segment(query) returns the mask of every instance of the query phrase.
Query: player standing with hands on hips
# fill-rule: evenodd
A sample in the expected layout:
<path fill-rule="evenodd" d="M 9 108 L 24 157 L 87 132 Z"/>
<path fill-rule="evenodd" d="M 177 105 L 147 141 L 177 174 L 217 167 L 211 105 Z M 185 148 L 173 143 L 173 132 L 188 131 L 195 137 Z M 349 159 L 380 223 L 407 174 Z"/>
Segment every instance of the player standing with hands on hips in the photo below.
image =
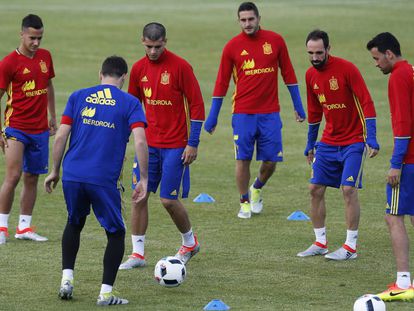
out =
<path fill-rule="evenodd" d="M 281 35 L 261 28 L 259 10 L 253 2 L 243 2 L 238 9 L 238 19 L 242 32 L 228 42 L 224 48 L 213 94 L 211 110 L 205 124 L 205 130 L 211 134 L 216 130 L 218 115 L 229 86 L 229 81 L 232 75 L 235 83 L 235 90 L 233 96 L 233 110 L 232 123 L 235 148 L 236 168 L 236 181 L 240 196 L 240 208 L 238 218 L 250 218 L 252 212 L 256 214 L 261 213 L 263 206 L 261 193 L 263 187 L 275 171 L 276 163 L 283 161 L 282 134 L 281 136 L 282 123 L 280 117 L 280 107 L 278 97 L 278 72 L 280 68 L 283 79 L 289 90 L 293 103 L 297 122 L 303 122 L 306 117 L 302 104 L 296 77 L 289 56 L 286 44 Z M 257 178 L 249 189 L 250 177 L 250 165 L 256 143 L 256 160 L 262 161 Z"/>

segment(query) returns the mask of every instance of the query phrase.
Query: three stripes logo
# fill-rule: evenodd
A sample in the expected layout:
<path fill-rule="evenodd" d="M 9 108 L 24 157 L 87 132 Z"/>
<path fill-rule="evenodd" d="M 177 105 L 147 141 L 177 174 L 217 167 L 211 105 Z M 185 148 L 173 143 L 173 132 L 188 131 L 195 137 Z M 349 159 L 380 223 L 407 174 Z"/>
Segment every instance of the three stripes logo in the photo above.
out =
<path fill-rule="evenodd" d="M 249 55 L 249 53 L 245 50 L 243 50 L 240 55 L 243 56 Z"/>
<path fill-rule="evenodd" d="M 27 74 L 31 72 L 26 66 L 23 71 L 23 74 Z"/>
<path fill-rule="evenodd" d="M 86 102 L 93 104 L 115 106 L 116 102 L 112 97 L 111 91 L 110 88 L 105 88 L 102 90 L 92 94 L 86 98 Z"/>

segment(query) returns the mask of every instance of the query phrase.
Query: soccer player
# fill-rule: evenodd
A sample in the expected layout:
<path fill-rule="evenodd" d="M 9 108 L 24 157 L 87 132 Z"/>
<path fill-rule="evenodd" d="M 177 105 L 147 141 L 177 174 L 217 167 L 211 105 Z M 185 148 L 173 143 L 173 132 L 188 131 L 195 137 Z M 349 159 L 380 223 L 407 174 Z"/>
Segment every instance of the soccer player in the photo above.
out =
<path fill-rule="evenodd" d="M 235 148 L 236 168 L 236 182 L 240 195 L 240 210 L 238 214 L 238 218 L 250 218 L 252 213 L 257 214 L 262 211 L 263 205 L 261 193 L 263 187 L 275 171 L 276 163 L 283 160 L 283 154 L 281 130 L 280 107 L 278 97 L 278 74 L 279 66 L 284 81 L 290 91 L 297 121 L 303 122 L 306 117 L 303 109 L 296 77 L 289 56 L 286 44 L 282 36 L 271 31 L 261 29 L 258 9 L 253 2 L 243 2 L 238 9 L 238 19 L 242 32 L 227 43 L 224 48 L 213 94 L 211 110 L 204 126 L 205 130 L 211 134 L 216 130 L 218 115 L 229 86 L 229 81 L 232 75 L 235 83 L 235 89 L 232 99 L 233 110 L 232 123 Z M 256 160 L 262 161 L 257 178 L 249 189 L 250 177 L 250 165 L 256 143 Z"/>
<path fill-rule="evenodd" d="M 394 138 L 394 147 L 390 162 L 390 168 L 388 172 L 386 189 L 387 201 L 386 214 L 385 218 L 391 238 L 391 242 L 396 263 L 397 273 L 396 283 L 390 285 L 388 289 L 378 295 L 383 301 L 410 300 L 414 299 L 414 291 L 409 270 L 409 240 L 404 221 L 405 215 L 414 216 L 414 199 L 412 194 L 414 187 L 414 142 L 412 138 L 414 134 L 414 71 L 413 66 L 403 59 L 399 42 L 392 33 L 386 32 L 377 35 L 367 44 L 367 48 L 370 52 L 378 68 L 385 74 L 390 74 L 388 86 L 388 96 L 391 115 L 391 121 Z M 414 224 L 412 216 L 411 218 L 412 224 Z"/>
<path fill-rule="evenodd" d="M 197 150 L 202 123 L 205 117 L 203 100 L 199 85 L 190 64 L 183 59 L 166 49 L 167 40 L 165 27 L 159 23 L 153 22 L 146 25 L 143 30 L 142 42 L 146 55 L 134 64 L 130 74 L 129 87 L 128 92 L 138 98 L 144 103 L 148 125 L 146 132 L 149 148 L 149 171 L 148 194 L 142 202 L 134 203 L 131 210 L 132 254 L 119 268 L 125 270 L 146 265 L 144 250 L 145 236 L 148 224 L 148 204 L 149 192 L 155 193 L 160 184 L 160 201 L 171 217 L 182 237 L 182 245 L 178 252 L 175 256 L 180 259 L 186 264 L 201 248 L 193 231 L 187 211 L 179 199 L 180 192 L 182 198 L 188 197 L 190 183 L 189 166 L 197 158 Z M 135 162 L 133 170 L 133 185 L 140 179 L 138 167 Z"/>
<path fill-rule="evenodd" d="M 358 69 L 353 64 L 346 60 L 329 54 L 330 49 L 328 33 L 320 30 L 314 30 L 308 34 L 306 41 L 307 51 L 312 67 L 307 70 L 306 75 L 308 118 L 309 123 L 308 132 L 308 139 L 304 154 L 307 158 L 308 163 L 312 165 L 312 174 L 309 187 L 311 198 L 311 217 L 316 240 L 308 249 L 296 255 L 300 257 L 322 255 L 331 260 L 345 260 L 354 259 L 358 256 L 356 251 L 360 210 L 357 189 L 362 187 L 362 175 L 364 160 L 368 152 L 369 157 L 375 157 L 380 149 L 376 139 L 376 114 L 374 105 L 365 83 Z M 328 254 L 325 220 L 326 216 L 325 191 L 328 186 L 336 188 L 341 187 L 345 205 L 347 231 L 345 243 L 337 250 Z M 320 142 L 315 145 L 323 115 L 325 119 L 325 127 Z"/>
<path fill-rule="evenodd" d="M 136 98 L 121 90 L 128 70 L 125 60 L 117 56 L 111 56 L 104 61 L 100 73 L 100 85 L 76 91 L 69 97 L 53 147 L 53 168 L 45 180 L 45 190 L 50 193 L 59 180 L 59 171 L 68 137 L 71 136 L 69 146 L 63 162 L 63 190 L 68 212 L 68 218 L 62 239 L 62 277 L 59 295 L 60 299 L 71 299 L 73 294 L 74 267 L 80 242 L 80 236 L 91 206 L 97 219 L 106 232 L 107 244 L 103 260 L 103 278 L 100 293 L 97 300 L 97 305 L 110 305 L 127 304 L 128 300 L 113 295 L 112 288 L 124 253 L 125 241 L 125 228 L 121 212 L 121 196 L 116 184 L 121 172 L 127 143 L 132 130 L 134 138 L 134 145 L 140 167 L 141 178 L 133 192 L 132 198 L 136 203 L 145 198 L 147 189 L 148 151 L 145 134 L 146 119 L 140 103 Z"/>
<path fill-rule="evenodd" d="M 15 238 L 37 241 L 47 241 L 47 238 L 36 233 L 31 226 L 32 215 L 37 195 L 37 187 L 39 174 L 45 174 L 48 170 L 48 145 L 49 135 L 54 135 L 56 128 L 55 101 L 54 88 L 51 79 L 55 76 L 51 54 L 47 50 L 39 48 L 43 35 L 44 30 L 41 18 L 37 15 L 29 14 L 22 21 L 19 47 L 0 62 L 0 100 L 6 91 L 8 96 L 6 107 L 4 124 L 0 141 L 0 146 L 5 156 L 6 171 L 0 191 L 0 245 L 5 244 L 8 234 L 8 221 L 14 198 L 15 189 L 23 172 L 23 185 L 20 200 L 20 212 L 19 221 L 16 231 Z M 50 118 L 48 123 L 48 109 Z"/>

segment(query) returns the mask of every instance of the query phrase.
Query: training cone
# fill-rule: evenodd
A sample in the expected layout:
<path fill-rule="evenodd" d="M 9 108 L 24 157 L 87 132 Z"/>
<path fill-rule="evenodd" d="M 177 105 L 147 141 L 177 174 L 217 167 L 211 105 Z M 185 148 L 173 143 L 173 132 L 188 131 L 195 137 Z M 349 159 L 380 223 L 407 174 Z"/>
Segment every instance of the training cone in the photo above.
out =
<path fill-rule="evenodd" d="M 211 301 L 204 307 L 204 310 L 230 310 L 230 307 L 227 305 L 222 301 L 218 299 L 215 299 Z"/>
<path fill-rule="evenodd" d="M 287 217 L 287 220 L 298 221 L 309 221 L 310 219 L 310 217 L 305 214 L 305 213 L 300 210 L 298 210 L 294 212 Z"/>
<path fill-rule="evenodd" d="M 193 201 L 193 202 L 200 203 L 210 203 L 215 202 L 215 199 L 208 194 L 206 193 L 200 193 Z"/>

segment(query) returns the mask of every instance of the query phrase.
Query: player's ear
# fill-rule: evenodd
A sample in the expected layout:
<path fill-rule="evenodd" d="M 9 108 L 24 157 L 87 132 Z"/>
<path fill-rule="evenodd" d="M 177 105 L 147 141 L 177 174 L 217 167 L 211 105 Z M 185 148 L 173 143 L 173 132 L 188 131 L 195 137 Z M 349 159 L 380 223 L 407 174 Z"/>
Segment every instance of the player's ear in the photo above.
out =
<path fill-rule="evenodd" d="M 102 81 L 103 77 L 102 72 L 100 69 L 98 75 L 100 81 Z"/>

